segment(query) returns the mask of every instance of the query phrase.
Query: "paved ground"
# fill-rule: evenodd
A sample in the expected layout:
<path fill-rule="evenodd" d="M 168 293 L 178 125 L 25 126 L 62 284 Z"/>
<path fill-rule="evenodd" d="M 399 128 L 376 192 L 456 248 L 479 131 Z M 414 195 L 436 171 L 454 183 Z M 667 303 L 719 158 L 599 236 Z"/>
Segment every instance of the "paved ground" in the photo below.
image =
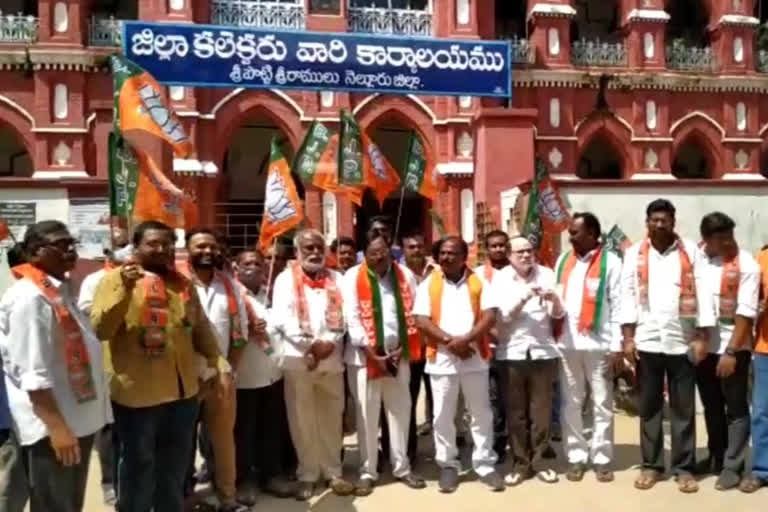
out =
<path fill-rule="evenodd" d="M 428 489 L 414 492 L 401 484 L 383 481 L 371 497 L 363 498 L 339 498 L 329 493 L 316 497 L 308 504 L 262 496 L 253 510 L 268 512 L 380 512 L 434 510 L 457 512 L 486 512 L 516 508 L 529 512 L 615 512 L 619 511 L 666 512 L 673 510 L 694 510 L 698 512 L 722 512 L 728 509 L 741 512 L 764 512 L 768 503 L 768 488 L 750 497 L 737 491 L 719 492 L 714 490 L 714 477 L 708 477 L 700 482 L 701 491 L 694 495 L 684 495 L 678 491 L 672 480 L 660 483 L 650 491 L 636 491 L 632 484 L 637 472 L 634 466 L 639 460 L 637 419 L 618 414 L 616 420 L 616 481 L 609 484 L 599 484 L 590 472 L 581 483 L 571 483 L 562 478 L 560 482 L 554 485 L 532 480 L 502 493 L 491 493 L 481 484 L 475 482 L 471 473 L 466 474 L 458 491 L 452 495 L 443 495 L 436 490 L 437 469 L 432 461 L 421 462 L 416 469 L 428 479 Z M 111 510 L 102 505 L 99 485 L 100 473 L 98 459 L 94 456 L 85 511 L 90 512 L 107 512 Z M 357 457 L 353 437 L 347 440 L 348 455 L 345 469 L 350 478 L 354 478 Z M 431 447 L 428 438 L 421 437 L 419 446 L 426 455 Z M 558 471 L 563 470 L 561 453 L 558 460 Z M 703 421 L 699 417 L 699 432 L 704 432 Z"/>

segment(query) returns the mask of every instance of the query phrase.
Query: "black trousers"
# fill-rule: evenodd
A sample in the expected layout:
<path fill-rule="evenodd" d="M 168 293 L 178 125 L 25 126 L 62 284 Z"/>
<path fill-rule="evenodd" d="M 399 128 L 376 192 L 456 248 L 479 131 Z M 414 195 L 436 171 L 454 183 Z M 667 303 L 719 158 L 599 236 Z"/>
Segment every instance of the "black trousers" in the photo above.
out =
<path fill-rule="evenodd" d="M 253 481 L 263 486 L 272 478 L 288 475 L 295 466 L 296 455 L 290 437 L 284 399 L 283 381 L 281 380 L 260 389 L 237 389 L 237 408 L 234 434 L 235 438 L 237 481 L 238 486 L 247 481 Z"/>
<path fill-rule="evenodd" d="M 30 512 L 79 512 L 83 510 L 90 458 L 94 435 L 78 438 L 80 447 L 81 461 L 78 465 L 67 467 L 60 463 L 57 459 L 48 437 L 44 438 L 32 445 L 22 447 L 22 459 L 29 487 L 29 500 Z"/>
<path fill-rule="evenodd" d="M 494 437 L 493 448 L 498 458 L 498 463 L 502 463 L 505 459 L 508 439 L 506 424 L 506 410 L 503 397 L 501 379 L 501 374 L 503 371 L 503 365 L 498 361 L 494 359 L 490 362 L 489 375 L 489 388 L 490 400 L 493 417 L 493 427 Z"/>
<path fill-rule="evenodd" d="M 513 469 L 517 472 L 523 474 L 541 470 L 548 466 L 543 456 L 549 444 L 552 413 L 553 383 L 558 370 L 558 359 L 526 360 L 500 361 L 498 365 L 501 388 L 506 409 L 508 436 Z"/>
<path fill-rule="evenodd" d="M 411 413 L 409 426 L 408 449 L 409 458 L 412 464 L 416 458 L 417 454 L 417 440 L 418 442 L 416 411 L 422 380 L 424 383 L 424 387 L 426 395 L 426 419 L 427 423 L 432 424 L 433 420 L 433 403 L 431 386 L 429 377 L 425 372 L 426 361 L 410 362 L 410 381 L 409 385 L 411 398 Z"/>
<path fill-rule="evenodd" d="M 669 400 L 669 417 L 671 429 L 671 471 L 676 475 L 693 473 L 695 466 L 695 393 L 696 371 L 687 354 L 673 355 L 659 353 L 639 352 L 638 381 L 640 389 L 640 428 L 642 460 L 642 468 L 653 469 L 663 473 L 665 469 L 664 454 L 663 417 L 665 376 L 667 381 Z"/>
<path fill-rule="evenodd" d="M 750 416 L 748 398 L 749 369 L 752 355 L 747 351 L 741 351 L 736 354 L 737 362 L 735 372 L 725 379 L 717 378 L 716 369 L 719 359 L 718 354 L 709 354 L 706 359 L 699 364 L 696 370 L 697 384 L 703 405 L 708 438 L 708 448 L 711 456 L 723 462 L 723 467 L 741 475 L 744 470 L 750 435 Z"/>

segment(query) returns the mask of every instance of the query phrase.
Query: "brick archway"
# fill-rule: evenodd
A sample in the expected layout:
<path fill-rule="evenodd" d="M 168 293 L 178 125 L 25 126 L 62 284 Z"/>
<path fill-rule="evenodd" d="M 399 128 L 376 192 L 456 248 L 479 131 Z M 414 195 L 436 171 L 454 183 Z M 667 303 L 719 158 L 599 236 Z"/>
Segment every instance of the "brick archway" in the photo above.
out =
<path fill-rule="evenodd" d="M 35 140 L 29 120 L 23 117 L 19 112 L 15 111 L 5 104 L 0 101 L 0 130 L 6 131 L 12 135 L 20 145 L 24 147 L 32 161 L 33 172 L 35 168 Z"/>
<path fill-rule="evenodd" d="M 628 179 L 635 171 L 633 161 L 628 151 L 631 145 L 632 134 L 629 127 L 621 122 L 611 113 L 596 115 L 585 120 L 578 125 L 576 132 L 577 138 L 577 157 L 576 161 L 577 165 L 585 151 L 593 141 L 599 139 L 608 143 L 619 157 L 621 170 L 621 179 Z"/>
<path fill-rule="evenodd" d="M 703 118 L 697 116 L 689 119 L 680 124 L 673 132 L 672 154 L 671 163 L 674 163 L 676 156 L 683 145 L 693 139 L 702 150 L 709 166 L 710 172 L 709 178 L 714 179 L 720 178 L 725 172 L 725 168 L 723 163 L 722 146 L 721 140 L 723 135 L 714 125 Z"/>
<path fill-rule="evenodd" d="M 294 150 L 298 148 L 304 133 L 299 115 L 293 106 L 274 93 L 257 90 L 247 90 L 233 98 L 223 105 L 216 115 L 215 130 L 214 138 L 207 142 L 213 145 L 212 150 L 213 160 L 219 168 L 223 169 L 223 161 L 229 142 L 236 131 L 247 119 L 257 115 L 261 115 L 269 119 L 285 134 Z"/>
<path fill-rule="evenodd" d="M 436 162 L 436 133 L 434 127 L 434 114 L 425 112 L 426 105 L 422 106 L 417 104 L 414 100 L 404 96 L 379 96 L 364 105 L 356 112 L 355 116 L 360 126 L 366 131 L 387 120 L 393 120 L 416 131 L 424 143 L 427 154 L 433 162 Z"/>

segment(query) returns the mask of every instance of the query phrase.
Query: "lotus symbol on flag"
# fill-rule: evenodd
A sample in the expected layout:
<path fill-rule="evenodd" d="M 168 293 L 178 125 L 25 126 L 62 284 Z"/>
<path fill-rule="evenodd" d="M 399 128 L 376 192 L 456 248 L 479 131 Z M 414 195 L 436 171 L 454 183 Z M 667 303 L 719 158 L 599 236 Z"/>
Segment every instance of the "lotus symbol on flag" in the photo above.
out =
<path fill-rule="evenodd" d="M 296 215 L 296 211 L 295 206 L 288 196 L 286 186 L 279 172 L 270 172 L 268 175 L 266 196 L 265 201 L 265 213 L 271 222 L 279 222 Z"/>
<path fill-rule="evenodd" d="M 563 209 L 555 191 L 549 182 L 541 192 L 539 203 L 544 215 L 554 223 L 558 223 L 566 221 L 568 217 L 568 213 Z"/>
<path fill-rule="evenodd" d="M 379 179 L 385 180 L 388 178 L 386 168 L 384 161 L 384 157 L 379 148 L 375 144 L 371 142 L 367 147 L 369 156 L 371 161 L 373 170 Z"/>
<path fill-rule="evenodd" d="M 174 143 L 179 143 L 186 140 L 187 136 L 181 125 L 172 113 L 167 107 L 158 91 L 150 84 L 145 84 L 138 90 L 142 104 L 153 120 Z"/>

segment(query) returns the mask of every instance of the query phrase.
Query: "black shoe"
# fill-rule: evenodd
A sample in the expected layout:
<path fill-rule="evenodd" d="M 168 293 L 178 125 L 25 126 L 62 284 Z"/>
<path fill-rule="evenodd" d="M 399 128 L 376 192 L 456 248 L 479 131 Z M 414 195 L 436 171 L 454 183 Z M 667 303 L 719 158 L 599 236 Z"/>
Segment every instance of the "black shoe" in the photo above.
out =
<path fill-rule="evenodd" d="M 361 478 L 355 485 L 354 495 L 358 497 L 364 497 L 368 496 L 372 494 L 375 483 L 372 478 Z"/>
<path fill-rule="evenodd" d="M 424 479 L 420 476 L 412 472 L 398 479 L 399 481 L 403 483 L 407 486 L 412 489 L 422 489 L 426 487 L 426 483 Z"/>
<path fill-rule="evenodd" d="M 438 484 L 440 492 L 445 493 L 451 493 L 455 492 L 459 484 L 459 477 L 457 469 L 448 467 L 441 469 L 441 471 Z"/>
<path fill-rule="evenodd" d="M 738 487 L 741 481 L 741 477 L 735 472 L 731 470 L 723 470 L 720 474 L 717 480 L 715 485 L 715 489 L 722 491 L 729 490 Z"/>
<path fill-rule="evenodd" d="M 494 471 L 482 477 L 481 476 L 480 481 L 490 488 L 491 491 L 495 492 L 499 492 L 504 491 L 505 487 L 504 480 L 498 472 Z"/>

